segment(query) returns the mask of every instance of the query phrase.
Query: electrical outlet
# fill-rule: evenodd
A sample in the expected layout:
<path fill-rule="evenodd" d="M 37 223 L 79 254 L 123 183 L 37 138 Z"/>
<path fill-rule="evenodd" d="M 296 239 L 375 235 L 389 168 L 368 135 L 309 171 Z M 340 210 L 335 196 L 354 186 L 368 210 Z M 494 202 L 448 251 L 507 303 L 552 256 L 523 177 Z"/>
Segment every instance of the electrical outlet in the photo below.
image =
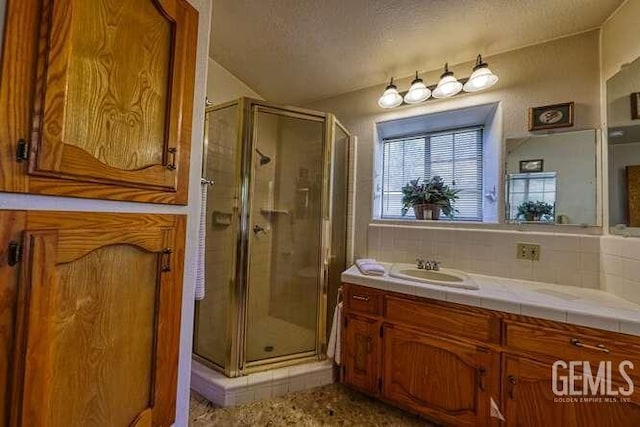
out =
<path fill-rule="evenodd" d="M 517 258 L 522 259 L 534 261 L 540 261 L 540 253 L 541 249 L 539 244 L 521 243 L 517 243 Z"/>

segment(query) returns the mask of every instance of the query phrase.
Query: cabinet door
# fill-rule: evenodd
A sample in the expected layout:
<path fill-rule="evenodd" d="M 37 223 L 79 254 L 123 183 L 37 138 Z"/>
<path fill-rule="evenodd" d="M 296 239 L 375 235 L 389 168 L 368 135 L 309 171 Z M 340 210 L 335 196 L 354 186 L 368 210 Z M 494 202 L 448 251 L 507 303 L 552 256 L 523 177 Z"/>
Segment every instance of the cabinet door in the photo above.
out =
<path fill-rule="evenodd" d="M 370 394 L 378 394 L 379 370 L 379 323 L 375 320 L 351 315 L 347 315 L 345 319 L 345 325 L 342 345 L 344 372 L 344 382 L 352 386 Z"/>
<path fill-rule="evenodd" d="M 9 404 L 12 356 L 14 348 L 15 311 L 17 295 L 19 267 L 14 261 L 13 251 L 20 239 L 21 233 L 24 229 L 25 213 L 21 211 L 0 211 L 0 426 L 8 425 L 9 409 Z"/>
<path fill-rule="evenodd" d="M 554 395 L 552 385 L 552 361 L 536 360 L 505 354 L 503 364 L 502 384 L 503 390 L 503 407 L 507 426 L 531 427 L 548 426 L 579 427 L 588 427 L 592 426 L 607 427 L 640 426 L 640 392 L 635 392 L 631 397 L 631 402 L 597 402 L 579 401 L 581 396 L 569 396 L 563 397 L 564 401 Z M 568 371 L 559 372 L 560 375 L 567 375 Z M 621 384 L 614 383 L 615 390 Z M 576 384 L 577 389 L 581 388 L 581 384 Z M 575 401 L 566 401 L 572 397 Z"/>
<path fill-rule="evenodd" d="M 3 73 L 0 118 L 10 123 L 0 143 L 15 145 L 15 150 L 6 151 L 5 155 L 20 153 L 16 158 L 6 159 L 14 166 L 17 160 L 28 166 L 26 185 L 19 177 L 5 178 L 3 190 L 88 197 L 186 204 L 189 162 L 198 13 L 185 0 L 41 0 L 41 9 L 35 1 L 9 2 L 8 25 Z M 36 85 L 17 74 L 29 66 L 36 70 L 27 72 Z M 33 104 L 22 107 L 31 98 Z M 39 39 L 29 42 L 39 33 Z"/>
<path fill-rule="evenodd" d="M 491 352 L 487 349 L 470 344 L 437 338 L 398 327 L 385 326 L 382 339 L 383 355 L 383 397 L 400 405 L 449 424 L 474 426 L 489 425 L 489 376 L 495 374 L 491 372 Z"/>
<path fill-rule="evenodd" d="M 174 226 L 155 226 L 153 216 L 126 216 L 134 221 L 129 226 L 120 216 L 99 214 L 96 221 L 89 217 L 68 220 L 64 227 L 46 228 L 46 222 L 54 223 L 58 220 L 41 216 L 27 219 L 27 229 L 24 233 L 24 251 L 21 271 L 16 352 L 15 356 L 11 422 L 13 426 L 86 426 L 90 425 L 121 426 L 168 426 L 174 422 L 181 297 L 182 239 Z M 69 214 L 58 214 L 63 220 Z"/>

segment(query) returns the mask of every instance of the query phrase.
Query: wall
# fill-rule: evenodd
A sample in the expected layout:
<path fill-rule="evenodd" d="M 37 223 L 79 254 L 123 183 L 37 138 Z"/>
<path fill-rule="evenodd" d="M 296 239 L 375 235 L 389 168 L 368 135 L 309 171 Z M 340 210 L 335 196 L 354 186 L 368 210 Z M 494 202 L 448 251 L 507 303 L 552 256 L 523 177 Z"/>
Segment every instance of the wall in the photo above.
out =
<path fill-rule="evenodd" d="M 183 214 L 188 216 L 187 227 L 184 282 L 180 342 L 180 353 L 178 378 L 177 414 L 176 425 L 186 425 L 189 411 L 191 348 L 193 327 L 195 252 L 198 230 L 200 182 L 201 148 L 204 125 L 204 95 L 206 87 L 207 66 L 211 5 L 209 0 L 188 0 L 199 12 L 199 21 L 196 76 L 192 130 L 192 140 L 191 165 L 189 187 L 189 198 L 187 206 L 173 206 L 126 202 L 121 202 L 55 197 L 19 194 L 0 193 L 0 209 L 7 209 L 114 212 Z"/>
<path fill-rule="evenodd" d="M 372 223 L 369 227 L 369 256 L 389 262 L 415 263 L 416 256 L 425 259 L 438 259 L 444 266 L 473 273 L 527 280 L 532 280 L 595 289 L 599 288 L 600 271 L 599 252 L 600 241 L 598 236 L 576 235 L 516 231 L 415 226 L 394 226 Z M 535 243 L 541 246 L 540 252 L 541 260 L 536 262 L 516 259 L 516 246 L 517 242 Z"/>
<path fill-rule="evenodd" d="M 602 288 L 605 290 L 635 303 L 640 304 L 640 238 L 626 238 L 618 236 L 603 236 L 601 240 L 602 266 Z"/>
<path fill-rule="evenodd" d="M 600 127 L 599 29 L 577 35 L 485 58 L 494 72 L 500 76 L 500 82 L 491 90 L 477 94 L 467 94 L 447 100 L 433 100 L 419 106 L 398 108 L 392 111 L 381 110 L 376 103 L 385 85 L 371 87 L 313 103 L 310 108 L 334 113 L 353 134 L 358 135 L 358 161 L 355 214 L 355 253 L 357 257 L 367 256 L 367 229 L 371 219 L 373 170 L 374 130 L 376 122 L 500 101 L 504 137 L 521 137 L 527 135 L 527 112 L 529 107 L 569 101 L 576 102 L 575 124 L 574 129 L 587 129 Z M 473 63 L 469 62 L 451 67 L 458 77 L 469 76 Z M 436 83 L 442 70 L 436 70 L 421 75 L 427 83 Z M 411 77 L 397 80 L 398 87 L 406 88 L 410 85 Z"/>
<path fill-rule="evenodd" d="M 621 66 L 633 61 L 640 56 L 640 44 L 634 36 L 640 17 L 640 0 L 628 0 L 603 24 L 602 31 L 602 68 L 603 80 L 607 80 L 620 70 Z"/>
<path fill-rule="evenodd" d="M 243 96 L 260 99 L 264 99 L 261 96 L 219 64 L 213 59 L 209 58 L 208 63 L 207 98 L 213 105 L 221 104 Z"/>

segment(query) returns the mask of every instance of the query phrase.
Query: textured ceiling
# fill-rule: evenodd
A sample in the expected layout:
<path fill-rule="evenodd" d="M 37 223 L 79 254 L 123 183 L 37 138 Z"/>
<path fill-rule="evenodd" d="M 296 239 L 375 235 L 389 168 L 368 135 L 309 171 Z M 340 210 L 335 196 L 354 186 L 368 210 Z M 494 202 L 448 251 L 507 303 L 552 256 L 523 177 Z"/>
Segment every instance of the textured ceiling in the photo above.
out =
<path fill-rule="evenodd" d="M 424 71 L 439 68 L 447 61 L 452 64 L 469 61 L 479 53 L 489 55 L 597 27 L 621 4 L 621 0 L 222 0 L 213 0 L 212 38 L 210 56 L 268 100 L 293 104 L 299 104 L 382 83 L 391 76 L 405 77 L 417 70 Z"/>

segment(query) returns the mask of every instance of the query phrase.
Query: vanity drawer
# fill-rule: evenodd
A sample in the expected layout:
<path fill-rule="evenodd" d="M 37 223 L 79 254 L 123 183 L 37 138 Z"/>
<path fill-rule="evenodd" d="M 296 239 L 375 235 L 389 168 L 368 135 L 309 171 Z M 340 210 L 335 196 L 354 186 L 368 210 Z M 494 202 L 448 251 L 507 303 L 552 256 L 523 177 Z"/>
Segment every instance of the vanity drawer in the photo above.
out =
<path fill-rule="evenodd" d="M 475 311 L 471 308 L 461 310 L 438 303 L 406 299 L 389 296 L 385 296 L 385 320 L 394 323 L 398 323 L 422 329 L 426 331 L 439 331 L 454 336 L 459 336 L 481 341 L 490 342 L 492 335 L 492 316 L 486 312 Z M 498 330 L 496 321 L 496 331 Z"/>
<path fill-rule="evenodd" d="M 373 315 L 377 315 L 381 314 L 382 298 L 381 292 L 371 288 L 353 285 L 346 285 L 345 293 L 344 297 L 346 306 L 349 311 L 365 314 Z"/>
<path fill-rule="evenodd" d="M 635 367 L 629 374 L 640 378 L 640 339 L 630 336 L 598 330 L 591 331 L 585 328 L 567 325 L 560 325 L 556 328 L 542 326 L 505 320 L 503 339 L 507 349 L 539 354 L 552 358 L 567 361 L 587 361 L 596 367 L 600 361 L 612 361 L 614 371 L 622 360 L 631 360 Z"/>

